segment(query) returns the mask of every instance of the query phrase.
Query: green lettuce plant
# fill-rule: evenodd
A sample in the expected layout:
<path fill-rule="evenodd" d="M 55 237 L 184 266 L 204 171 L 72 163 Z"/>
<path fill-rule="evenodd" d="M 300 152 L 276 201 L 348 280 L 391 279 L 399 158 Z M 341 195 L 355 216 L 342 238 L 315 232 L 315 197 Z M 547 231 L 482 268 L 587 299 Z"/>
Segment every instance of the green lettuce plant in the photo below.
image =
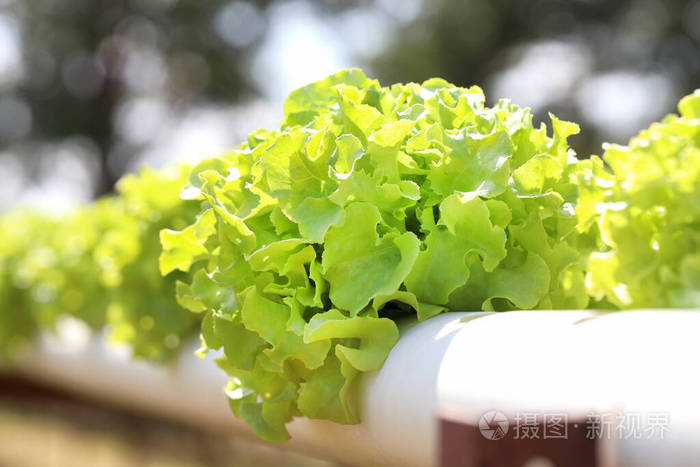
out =
<path fill-rule="evenodd" d="M 189 166 L 177 165 L 158 170 L 143 168 L 138 174 L 125 176 L 118 182 L 116 201 L 120 208 L 119 224 L 105 231 L 98 246 L 94 249 L 94 259 L 100 267 L 102 283 L 106 291 L 105 319 L 110 338 L 114 341 L 128 344 L 134 356 L 155 361 L 167 361 L 178 351 L 183 340 L 195 335 L 199 327 L 199 318 L 176 304 L 175 285 L 177 279 L 186 279 L 188 275 L 177 271 L 165 277 L 161 276 L 158 266 L 158 258 L 160 251 L 159 232 L 165 228 L 183 228 L 194 220 L 199 209 L 198 202 L 179 199 L 179 193 L 187 181 Z"/>
<path fill-rule="evenodd" d="M 101 269 L 94 258 L 94 252 L 106 231 L 121 226 L 120 209 L 113 199 L 105 199 L 65 214 L 61 217 L 42 212 L 19 209 L 3 214 L 0 218 L 0 314 L 5 316 L 0 320 L 0 353 L 7 359 L 27 345 L 38 330 L 53 327 L 61 316 L 71 316 L 81 320 L 96 331 L 105 325 L 105 309 L 106 291 L 99 279 Z"/>
<path fill-rule="evenodd" d="M 285 441 L 289 436 L 285 425 L 297 416 L 351 423 L 359 422 L 355 394 L 358 375 L 379 369 L 399 336 L 397 320 L 424 320 L 446 311 L 700 306 L 700 168 L 700 90 L 679 102 L 680 116 L 672 115 L 642 132 L 626 146 L 608 145 L 603 157 L 578 161 L 566 141 L 579 127 L 551 116 L 551 128 L 533 126 L 530 111 L 503 100 L 489 108 L 479 87 L 460 88 L 439 79 L 383 87 L 357 70 L 346 70 L 292 92 L 284 104 L 285 117 L 278 130 L 252 132 L 243 146 L 191 168 L 180 165 L 158 170 L 145 169 L 120 181 L 116 195 L 78 208 L 61 217 L 17 209 L 0 215 L 0 358 L 10 358 L 41 330 L 53 327 L 63 315 L 80 319 L 96 331 L 105 328 L 110 339 L 130 346 L 134 357 L 165 362 L 201 327 L 202 353 L 219 350 L 218 365 L 231 376 L 226 391 L 232 410 L 266 441 Z"/>
<path fill-rule="evenodd" d="M 700 301 L 700 89 L 681 100 L 678 106 L 680 115 L 669 115 L 632 138 L 627 146 L 607 145 L 603 157 L 611 171 L 605 171 L 599 162 L 598 183 L 586 192 L 586 218 L 596 223 L 600 231 L 602 248 L 591 256 L 587 279 L 588 293 L 597 299 L 606 300 L 618 308 L 660 307 L 699 307 Z"/>
<path fill-rule="evenodd" d="M 193 221 L 199 209 L 197 203 L 180 199 L 178 194 L 186 182 L 189 169 L 183 165 L 158 170 L 144 169 L 137 174 L 124 177 L 118 184 L 117 195 L 78 207 L 60 217 L 24 209 L 13 210 L 0 216 L 0 358 L 9 359 L 29 343 L 39 329 L 52 329 L 61 317 L 69 316 L 78 319 L 95 331 L 106 327 L 110 340 L 128 345 L 134 357 L 166 362 L 180 347 L 180 343 L 195 334 L 199 326 L 199 318 L 178 306 L 175 299 L 175 280 L 187 276 L 177 272 L 162 278 L 158 268 L 158 257 L 160 253 L 159 231 L 166 227 L 181 228 Z"/>
<path fill-rule="evenodd" d="M 352 388 L 358 374 L 379 369 L 399 336 L 395 321 L 404 316 L 424 320 L 443 311 L 586 308 L 588 301 L 584 285 L 585 252 L 591 247 L 590 228 L 577 220 L 578 184 L 594 170 L 590 162 L 579 163 L 566 140 L 580 130 L 577 125 L 551 117 L 553 131 L 533 126 L 530 111 L 503 100 L 488 108 L 481 88 L 460 88 L 439 79 L 384 88 L 358 70 L 346 70 L 292 92 L 284 104 L 285 118 L 278 131 L 255 131 L 240 148 L 195 166 L 183 197 L 201 201 L 202 210 L 194 223 L 183 230 L 163 230 L 160 269 L 165 275 L 175 270 L 188 271 L 193 279 L 177 283 L 177 302 L 194 312 L 202 314 L 202 351 L 224 349 L 218 363 L 231 377 L 227 392 L 232 410 L 266 440 L 281 441 L 289 437 L 284 425 L 297 416 L 358 423 Z"/>
<path fill-rule="evenodd" d="M 50 251 L 35 250 L 37 244 L 43 243 L 57 224 L 54 220 L 47 216 L 37 215 L 27 210 L 15 210 L 0 217 L 0 361 L 8 359 L 29 346 L 38 326 L 38 320 L 32 312 L 33 300 L 30 293 L 30 289 L 34 281 L 32 268 L 29 268 L 29 254 L 34 251 L 33 262 L 51 262 L 52 256 Z"/>

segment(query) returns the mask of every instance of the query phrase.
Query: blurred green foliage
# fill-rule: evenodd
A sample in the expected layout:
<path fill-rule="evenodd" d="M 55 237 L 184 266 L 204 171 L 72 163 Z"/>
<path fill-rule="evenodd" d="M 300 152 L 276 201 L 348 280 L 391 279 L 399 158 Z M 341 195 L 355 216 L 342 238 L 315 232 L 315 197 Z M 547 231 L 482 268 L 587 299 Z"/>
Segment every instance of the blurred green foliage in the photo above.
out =
<path fill-rule="evenodd" d="M 94 330 L 99 330 L 106 325 L 111 341 L 128 343 L 134 356 L 164 362 L 178 350 L 182 340 L 196 333 L 198 318 L 177 306 L 175 299 L 175 281 L 187 277 L 184 273 L 174 272 L 163 279 L 158 269 L 159 241 L 157 232 L 166 227 L 183 227 L 192 221 L 198 209 L 197 202 L 182 201 L 178 196 L 189 171 L 184 165 L 156 171 L 144 168 L 138 175 L 128 175 L 119 182 L 116 196 L 101 199 L 94 203 L 79 207 L 61 218 L 26 210 L 10 211 L 0 217 L 0 356 L 11 357 L 22 350 L 41 328 L 53 329 L 62 317 L 71 316 L 80 320 Z"/>

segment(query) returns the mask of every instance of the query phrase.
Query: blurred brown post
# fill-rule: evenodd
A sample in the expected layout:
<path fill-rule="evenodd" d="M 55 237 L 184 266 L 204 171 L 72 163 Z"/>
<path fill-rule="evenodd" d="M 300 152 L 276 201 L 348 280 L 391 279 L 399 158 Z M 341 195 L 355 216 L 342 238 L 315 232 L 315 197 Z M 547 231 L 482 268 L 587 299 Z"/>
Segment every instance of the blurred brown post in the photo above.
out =
<path fill-rule="evenodd" d="M 440 418 L 440 467 L 447 467 L 581 467 L 601 467 L 598 457 L 599 438 L 590 436 L 586 420 L 575 419 L 566 421 L 566 437 L 540 437 L 527 439 L 519 438 L 514 429 L 489 439 L 477 424 L 454 418 Z M 545 429 L 544 423 L 538 423 L 535 427 L 543 434 Z M 507 422 L 511 428 L 515 425 L 513 419 Z"/>

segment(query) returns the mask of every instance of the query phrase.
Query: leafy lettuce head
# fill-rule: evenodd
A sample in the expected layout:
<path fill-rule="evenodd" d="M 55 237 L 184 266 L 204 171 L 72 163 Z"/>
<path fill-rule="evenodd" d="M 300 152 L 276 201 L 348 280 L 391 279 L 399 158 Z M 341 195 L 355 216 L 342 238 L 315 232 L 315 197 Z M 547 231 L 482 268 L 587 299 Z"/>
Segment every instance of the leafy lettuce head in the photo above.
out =
<path fill-rule="evenodd" d="M 204 161 L 195 168 L 183 196 L 201 200 L 203 209 L 196 222 L 182 231 L 163 230 L 160 268 L 164 274 L 176 269 L 193 272 L 191 283 L 178 282 L 178 302 L 193 312 L 205 312 L 202 330 L 204 349 L 224 349 L 219 364 L 232 378 L 227 391 L 233 411 L 265 439 L 279 441 L 289 438 L 284 425 L 297 415 L 346 423 L 358 422 L 351 394 L 357 374 L 378 369 L 399 336 L 395 320 L 404 315 L 422 320 L 444 311 L 550 308 L 584 308 L 588 301 L 584 287 L 583 257 L 578 246 L 581 228 L 575 215 L 578 193 L 576 182 L 584 169 L 567 145 L 567 137 L 580 131 L 577 125 L 551 117 L 553 131 L 533 127 L 531 112 L 503 100 L 493 107 L 486 107 L 484 94 L 478 87 L 460 88 L 439 79 L 384 88 L 358 70 L 346 70 L 292 92 L 284 104 L 285 118 L 278 131 L 255 131 L 243 146 L 219 158 Z"/>
<path fill-rule="evenodd" d="M 681 100 L 678 106 L 681 115 L 669 115 L 640 133 L 629 142 L 628 146 L 607 145 L 603 158 L 611 169 L 610 183 L 603 184 L 596 193 L 600 214 L 598 223 L 604 248 L 591 256 L 587 278 L 588 291 L 595 298 L 604 299 L 621 308 L 656 307 L 700 307 L 700 171 L 700 89 Z"/>

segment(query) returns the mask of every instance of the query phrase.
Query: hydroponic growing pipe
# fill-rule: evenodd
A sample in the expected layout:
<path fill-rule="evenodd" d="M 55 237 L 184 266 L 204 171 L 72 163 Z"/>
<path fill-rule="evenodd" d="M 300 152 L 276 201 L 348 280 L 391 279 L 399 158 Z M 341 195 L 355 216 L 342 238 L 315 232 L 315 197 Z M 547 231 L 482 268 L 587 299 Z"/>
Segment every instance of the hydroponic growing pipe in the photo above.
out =
<path fill-rule="evenodd" d="M 700 464 L 700 380 L 695 369 L 686 365 L 692 355 L 700 355 L 700 341 L 695 338 L 700 324 L 700 312 L 663 310 L 607 313 L 591 311 L 528 311 L 504 313 L 447 313 L 418 324 L 402 323 L 402 336 L 380 371 L 364 376 L 360 393 L 362 424 L 350 426 L 299 418 L 290 425 L 291 441 L 282 446 L 300 450 L 351 465 L 406 466 L 467 465 L 490 452 L 462 452 L 461 465 L 445 457 L 446 429 L 451 422 L 479 428 L 483 441 L 474 446 L 497 446 L 522 435 L 528 417 L 564 416 L 571 426 L 588 423 L 594 413 L 611 432 L 597 434 L 594 453 L 597 465 L 639 466 L 644 465 L 686 466 Z M 230 414 L 222 388 L 225 377 L 209 358 L 205 365 L 189 352 L 184 352 L 175 366 L 166 369 L 129 361 L 128 356 L 103 344 L 102 338 L 64 330 L 57 338 L 45 338 L 19 368 L 29 377 L 96 399 L 233 434 L 253 436 L 248 427 Z M 503 414 L 509 421 L 504 438 L 496 440 L 483 421 L 498 424 L 492 413 Z M 471 444 L 466 440 L 456 447 L 463 450 Z M 538 437 L 544 438 L 544 425 Z"/>

